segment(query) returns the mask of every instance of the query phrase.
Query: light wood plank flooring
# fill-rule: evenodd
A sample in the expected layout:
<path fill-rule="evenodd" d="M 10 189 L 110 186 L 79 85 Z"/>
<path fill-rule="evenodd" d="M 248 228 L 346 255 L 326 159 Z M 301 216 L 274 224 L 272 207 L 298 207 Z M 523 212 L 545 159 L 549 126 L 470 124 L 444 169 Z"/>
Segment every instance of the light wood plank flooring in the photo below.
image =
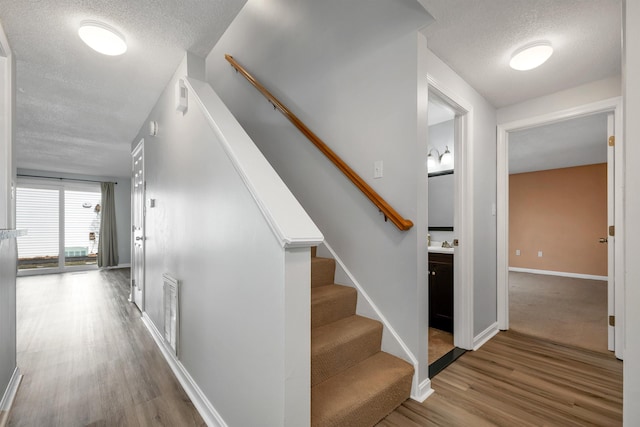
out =
<path fill-rule="evenodd" d="M 18 364 L 24 376 L 9 418 L 9 426 L 149 426 L 153 425 L 174 426 L 201 426 L 205 425 L 168 366 L 150 335 L 140 320 L 140 312 L 127 301 L 129 290 L 129 269 L 123 269 L 18 278 L 17 287 L 18 311 Z"/>
<path fill-rule="evenodd" d="M 559 344 L 515 332 L 502 332 L 475 352 L 468 352 L 433 379 L 432 384 L 435 393 L 422 404 L 409 400 L 378 424 L 379 427 L 398 426 L 616 426 L 622 425 L 622 363 L 612 355 Z"/>

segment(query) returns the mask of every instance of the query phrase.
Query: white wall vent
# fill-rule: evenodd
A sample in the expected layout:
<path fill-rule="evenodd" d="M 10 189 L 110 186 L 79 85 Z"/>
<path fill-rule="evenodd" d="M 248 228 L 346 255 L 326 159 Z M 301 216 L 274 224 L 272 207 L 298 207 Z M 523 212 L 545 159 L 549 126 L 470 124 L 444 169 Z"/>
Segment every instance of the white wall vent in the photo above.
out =
<path fill-rule="evenodd" d="M 166 342 L 173 351 L 177 358 L 178 356 L 179 332 L 179 281 L 168 274 L 163 274 L 164 294 L 164 337 Z"/>

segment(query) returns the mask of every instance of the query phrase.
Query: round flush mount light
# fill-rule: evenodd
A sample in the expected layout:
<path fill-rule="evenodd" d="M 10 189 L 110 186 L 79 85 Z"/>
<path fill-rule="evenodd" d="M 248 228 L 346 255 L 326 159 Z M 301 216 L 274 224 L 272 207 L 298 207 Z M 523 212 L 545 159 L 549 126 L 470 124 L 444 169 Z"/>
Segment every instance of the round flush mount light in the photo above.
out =
<path fill-rule="evenodd" d="M 513 69 L 522 71 L 533 69 L 543 64 L 553 54 L 553 49 L 550 43 L 545 41 L 542 41 L 527 45 L 515 51 L 509 64 Z"/>
<path fill-rule="evenodd" d="M 123 36 L 115 29 L 103 23 L 96 21 L 83 21 L 78 31 L 79 37 L 90 47 L 96 51 L 105 55 L 114 56 L 121 55 L 126 52 L 127 46 Z"/>

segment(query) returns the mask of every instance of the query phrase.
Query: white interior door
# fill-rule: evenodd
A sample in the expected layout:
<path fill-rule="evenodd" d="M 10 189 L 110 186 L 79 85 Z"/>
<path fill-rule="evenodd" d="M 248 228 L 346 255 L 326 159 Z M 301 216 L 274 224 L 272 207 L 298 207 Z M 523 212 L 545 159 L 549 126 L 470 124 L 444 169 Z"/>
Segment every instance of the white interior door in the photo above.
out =
<path fill-rule="evenodd" d="M 132 300 L 142 312 L 144 309 L 144 289 L 145 279 L 144 275 L 145 267 L 145 189 L 144 166 L 144 140 L 142 140 L 133 151 L 132 156 L 132 253 L 131 294 Z"/>
<path fill-rule="evenodd" d="M 608 317 L 609 321 L 608 326 L 608 349 L 614 352 L 616 347 L 615 336 L 615 237 L 615 233 L 613 229 L 615 222 L 615 132 L 614 113 L 609 113 L 607 119 L 607 135 L 609 135 L 609 140 L 607 146 L 607 230 L 604 230 L 604 237 L 600 239 L 601 243 L 607 244 L 608 254 L 607 264 L 608 266 Z"/>

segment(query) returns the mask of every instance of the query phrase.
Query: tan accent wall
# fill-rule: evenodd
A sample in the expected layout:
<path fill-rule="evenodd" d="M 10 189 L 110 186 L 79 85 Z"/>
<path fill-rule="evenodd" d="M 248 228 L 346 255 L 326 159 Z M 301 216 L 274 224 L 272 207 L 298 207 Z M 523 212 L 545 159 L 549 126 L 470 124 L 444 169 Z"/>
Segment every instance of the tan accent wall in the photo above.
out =
<path fill-rule="evenodd" d="M 514 267 L 607 276 L 607 244 L 598 243 L 599 237 L 605 237 L 607 232 L 607 163 L 592 165 L 510 175 L 509 188 L 509 266 Z M 538 251 L 542 251 L 542 257 L 538 257 Z M 515 255 L 519 248 L 520 256 Z"/>

